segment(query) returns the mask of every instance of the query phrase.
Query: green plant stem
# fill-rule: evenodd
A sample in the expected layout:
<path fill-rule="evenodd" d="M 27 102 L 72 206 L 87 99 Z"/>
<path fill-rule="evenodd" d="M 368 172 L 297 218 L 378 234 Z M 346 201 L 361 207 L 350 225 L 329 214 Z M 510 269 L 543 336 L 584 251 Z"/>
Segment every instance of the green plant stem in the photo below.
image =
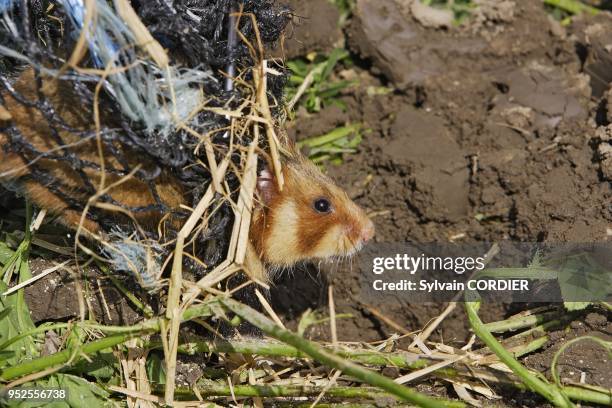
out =
<path fill-rule="evenodd" d="M 555 405 L 559 407 L 572 407 L 573 405 L 557 386 L 550 384 L 534 375 L 516 360 L 513 355 L 504 348 L 487 329 L 480 319 L 477 313 L 479 302 L 466 302 L 465 305 L 470 324 L 474 332 L 489 348 L 493 352 L 498 356 L 501 361 L 505 364 L 526 384 L 529 389 L 538 393 Z"/>
<path fill-rule="evenodd" d="M 0 271 L 0 274 L 7 285 L 10 283 L 15 264 L 21 257 L 24 251 L 26 251 L 29 247 L 29 241 L 23 240 L 16 249 Z"/>
<path fill-rule="evenodd" d="M 359 124 L 354 124 L 346 126 L 337 128 L 326 134 L 319 136 L 309 138 L 301 141 L 297 143 L 298 147 L 304 147 L 304 146 L 312 148 L 328 144 L 337 140 L 345 137 L 359 130 L 360 126 Z"/>
<path fill-rule="evenodd" d="M 317 403 L 316 408 L 380 408 L 381 405 L 376 403 L 347 403 L 343 402 L 341 403 Z M 279 402 L 275 404 L 275 407 L 282 408 L 312 408 L 312 402 L 308 403 L 286 402 Z M 415 405 L 398 404 L 394 404 L 393 407 L 398 408 L 413 408 Z"/>
<path fill-rule="evenodd" d="M 92 328 L 121 330 L 121 333 L 116 334 L 75 347 L 72 347 L 51 355 L 42 357 L 24 362 L 19 365 L 3 369 L 0 373 L 0 381 L 7 381 L 25 375 L 40 371 L 47 368 L 66 363 L 72 359 L 75 362 L 82 358 L 82 356 L 100 351 L 120 344 L 130 339 L 153 333 L 160 331 L 162 324 L 168 325 L 168 320 L 162 317 L 158 317 L 146 321 L 140 324 L 134 326 L 126 327 L 91 325 L 84 325 L 87 327 Z M 182 320 L 184 321 L 203 316 L 210 315 L 210 302 L 194 306 L 188 309 L 183 313 Z"/>
<path fill-rule="evenodd" d="M 231 396 L 242 397 L 290 398 L 293 397 L 315 397 L 325 391 L 325 397 L 342 399 L 355 398 L 367 400 L 377 399 L 375 400 L 388 399 L 392 402 L 397 402 L 397 397 L 394 395 L 373 387 L 363 387 L 333 386 L 328 388 L 322 387 L 295 385 L 276 385 L 272 384 L 260 385 L 234 385 L 230 388 L 229 384 L 207 381 L 197 381 L 196 387 L 199 393 L 202 397 L 227 397 Z M 177 387 L 174 394 L 181 397 L 192 398 L 194 395 L 193 388 Z M 462 407 L 465 405 L 460 402 L 451 402 L 450 407 Z M 160 386 L 156 391 L 161 390 Z M 393 403 L 393 407 L 398 405 Z"/>
<path fill-rule="evenodd" d="M 105 333 L 129 333 L 146 331 L 151 330 L 159 330 L 157 319 L 151 319 L 139 324 L 131 326 L 117 326 L 94 324 L 88 322 L 70 323 L 57 323 L 49 325 L 40 326 L 13 337 L 0 345 L 0 351 L 14 343 L 24 338 L 36 334 L 58 329 L 65 329 L 71 327 L 77 329 L 87 329 L 98 330 Z"/>
<path fill-rule="evenodd" d="M 232 299 L 226 298 L 220 300 L 224 306 L 245 320 L 258 327 L 266 334 L 292 346 L 314 359 L 329 367 L 337 369 L 348 375 L 358 379 L 361 381 L 382 389 L 398 397 L 402 400 L 411 402 L 425 408 L 430 407 L 434 408 L 438 407 L 455 406 L 452 401 L 438 401 L 394 382 L 390 379 L 370 370 L 355 364 L 335 354 L 328 351 L 314 343 L 305 339 L 298 335 L 280 327 L 257 311 Z M 462 404 L 456 406 L 466 406 Z"/>
<path fill-rule="evenodd" d="M 203 397 L 220 396 L 232 396 L 232 394 L 238 397 L 302 397 L 317 396 L 326 388 L 320 387 L 293 385 L 234 385 L 230 388 L 228 384 L 223 384 L 206 381 L 199 381 L 196 386 L 199 392 Z M 326 397 L 341 398 L 356 398 L 369 399 L 388 398 L 396 400 L 396 397 L 392 394 L 384 392 L 379 389 L 370 387 L 331 386 L 325 393 Z M 193 394 L 193 390 L 176 388 L 178 393 L 180 390 L 188 394 Z"/>
<path fill-rule="evenodd" d="M 612 406 L 612 389 L 603 389 L 599 390 L 583 388 L 583 387 L 570 386 L 562 387 L 562 391 L 571 399 L 576 400 L 598 404 Z"/>
<path fill-rule="evenodd" d="M 116 278 L 113 275 L 109 270 L 109 268 L 96 259 L 96 263 L 98 267 L 111 281 L 124 296 L 138 309 L 144 313 L 145 317 L 150 318 L 154 315 L 152 308 L 148 305 L 143 303 L 131 292 Z"/>
<path fill-rule="evenodd" d="M 15 378 L 41 371 L 47 368 L 66 363 L 74 356 L 74 361 L 78 360 L 84 355 L 93 353 L 115 346 L 135 337 L 139 337 L 143 333 L 135 333 L 131 334 L 124 334 L 111 336 L 82 345 L 82 347 L 66 349 L 51 355 L 24 362 L 18 365 L 4 369 L 0 373 L 0 381 L 8 381 Z"/>
<path fill-rule="evenodd" d="M 298 385 L 234 385 L 231 390 L 229 385 L 217 383 L 207 380 L 197 382 L 198 390 L 202 396 L 210 397 L 219 396 L 231 396 L 233 391 L 234 395 L 238 397 L 301 397 L 318 396 L 325 387 L 309 387 Z M 339 398 L 356 398 L 371 399 L 396 398 L 394 395 L 371 387 L 357 387 L 335 386 L 328 389 L 325 393 L 326 397 Z M 563 390 L 570 398 L 587 402 L 605 405 L 612 405 L 612 395 L 609 390 L 596 391 L 578 387 L 564 387 Z M 193 396 L 193 390 L 189 388 L 176 387 L 176 395 Z"/>
<path fill-rule="evenodd" d="M 304 358 L 308 356 L 296 348 L 283 343 L 274 343 L 267 341 L 217 341 L 211 342 L 195 342 L 179 345 L 179 352 L 192 355 L 199 353 L 233 353 L 249 354 L 267 357 Z M 398 368 L 411 369 L 418 369 L 426 367 L 429 362 L 425 358 L 414 361 L 402 354 L 373 352 L 368 350 L 340 350 L 334 349 L 334 352 L 344 358 L 364 364 L 383 367 L 391 365 Z M 567 386 L 562 389 L 571 399 L 602 404 L 612 403 L 612 392 L 604 389 L 597 391 L 576 387 Z M 470 379 L 470 371 L 461 372 L 454 368 L 449 367 L 432 372 L 443 378 L 456 378 L 466 376 Z M 549 339 L 545 336 L 534 340 L 513 355 L 519 357 L 540 348 Z M 497 382 L 523 390 L 527 388 L 520 382 L 509 379 Z M 153 349 L 163 347 L 161 342 L 150 342 L 144 346 Z M 225 377 L 215 372 L 215 378 Z"/>
<path fill-rule="evenodd" d="M 198 353 L 205 353 L 209 352 L 218 353 L 236 353 L 258 355 L 269 357 L 304 358 L 308 357 L 306 354 L 287 344 L 267 341 L 242 340 L 234 341 L 217 340 L 213 341 L 206 341 L 186 343 L 179 346 L 179 351 L 192 355 Z M 385 353 L 366 350 L 338 350 L 337 348 L 333 350 L 338 356 L 363 364 L 378 366 L 391 366 L 399 368 L 418 369 L 426 367 L 429 363 L 427 359 L 417 359 L 418 357 L 409 353 L 397 352 L 399 353 Z M 161 348 L 163 343 L 156 341 L 148 344 L 148 348 Z"/>
<path fill-rule="evenodd" d="M 587 12 L 593 15 L 598 14 L 599 10 L 593 7 L 587 5 L 576 0 L 544 0 L 545 4 L 556 7 L 572 14 L 579 14 L 582 12 Z"/>
<path fill-rule="evenodd" d="M 540 335 L 546 334 L 549 329 L 559 326 L 570 321 L 574 318 L 575 314 L 569 313 L 560 318 L 553 320 L 547 322 L 533 327 L 528 330 L 521 332 L 506 339 L 511 340 L 519 339 L 524 337 Z"/>
<path fill-rule="evenodd" d="M 46 332 L 50 330 L 67 328 L 71 325 L 67 323 L 56 323 L 58 324 L 53 324 L 49 326 L 44 326 L 33 329 L 20 334 L 9 339 L 1 344 L 0 345 L 0 351 L 8 347 L 12 344 L 26 337 L 43 332 Z"/>
<path fill-rule="evenodd" d="M 552 318 L 559 316 L 559 311 L 553 311 L 551 312 L 526 316 L 488 323 L 484 325 L 485 329 L 494 333 L 503 333 L 509 331 L 516 330 L 532 326 L 536 324 L 544 324 Z"/>
<path fill-rule="evenodd" d="M 328 160 L 332 157 L 330 154 L 322 154 L 324 155 L 317 156 L 310 158 L 311 161 L 316 164 L 324 162 Z"/>
<path fill-rule="evenodd" d="M 517 356 L 517 358 L 530 353 L 542 347 L 549 341 L 549 337 L 547 336 L 543 336 L 541 337 L 536 339 L 530 342 L 524 347 L 517 351 L 513 353 L 516 358 Z"/>

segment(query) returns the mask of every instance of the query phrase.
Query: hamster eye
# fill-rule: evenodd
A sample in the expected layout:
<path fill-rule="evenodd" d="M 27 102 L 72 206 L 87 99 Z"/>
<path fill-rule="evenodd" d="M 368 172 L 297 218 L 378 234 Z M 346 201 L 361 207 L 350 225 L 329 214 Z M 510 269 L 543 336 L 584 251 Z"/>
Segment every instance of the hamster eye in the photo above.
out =
<path fill-rule="evenodd" d="M 322 213 L 329 213 L 331 210 L 331 204 L 329 200 L 324 198 L 319 198 L 314 201 L 313 206 L 313 207 L 317 212 Z"/>

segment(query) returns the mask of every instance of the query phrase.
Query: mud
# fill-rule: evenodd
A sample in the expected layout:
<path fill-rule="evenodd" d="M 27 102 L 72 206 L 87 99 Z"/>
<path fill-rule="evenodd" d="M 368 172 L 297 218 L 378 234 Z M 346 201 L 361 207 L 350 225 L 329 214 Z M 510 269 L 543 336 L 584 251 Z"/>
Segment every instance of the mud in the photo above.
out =
<path fill-rule="evenodd" d="M 141 313 L 137 311 L 105 276 L 97 268 L 88 267 L 83 270 L 83 280 L 79 280 L 79 288 L 76 287 L 74 272 L 61 269 L 25 287 L 25 299 L 28 305 L 32 319 L 35 324 L 52 321 L 66 321 L 80 317 L 80 310 L 83 310 L 85 318 L 95 317 L 100 323 L 112 325 L 131 325 L 142 319 Z M 53 262 L 40 258 L 30 260 L 30 269 L 33 276 L 55 266 Z M 78 293 L 82 294 L 81 300 Z"/>
<path fill-rule="evenodd" d="M 583 382 L 607 388 L 612 388 L 612 378 L 609 373 L 612 363 L 608 354 L 602 346 L 591 340 L 584 339 L 568 346 L 559 358 L 557 366 L 559 377 L 563 383 L 578 383 Z M 570 330 L 560 330 L 550 333 L 550 342 L 545 345 L 545 349 L 541 352 L 526 356 L 522 361 L 529 367 L 545 373 L 550 377 L 551 363 L 554 356 L 563 344 L 579 337 L 590 336 L 606 341 L 612 340 L 612 323 L 609 315 L 598 312 L 591 312 L 583 319 L 576 320 L 570 323 Z"/>
<path fill-rule="evenodd" d="M 328 107 L 316 116 L 299 115 L 289 132 L 296 139 L 323 134 L 345 123 L 363 123 L 368 130 L 357 154 L 346 156 L 342 166 L 328 166 L 328 172 L 373 216 L 377 230 L 376 242 L 481 241 L 511 240 L 530 241 L 609 241 L 612 227 L 612 192 L 609 181 L 612 174 L 611 117 L 612 95 L 608 94 L 612 64 L 612 19 L 609 14 L 580 18 L 568 29 L 551 19 L 539 2 L 521 1 L 488 2 L 464 26 L 441 29 L 425 28 L 395 1 L 358 0 L 355 13 L 343 32 L 357 64 L 349 72 L 360 84 L 340 97 L 348 108 Z M 326 286 L 333 283 L 336 312 L 354 316 L 337 322 L 340 340 L 376 341 L 399 331 L 380 318 L 380 314 L 408 332 L 419 330 L 447 306 L 443 304 L 412 304 L 386 297 L 377 304 L 360 304 L 358 270 L 347 265 L 321 265 L 323 280 L 316 282 L 309 273 L 300 278 L 300 271 L 284 276 L 273 293 L 291 290 L 292 295 L 274 294 L 275 310 L 286 311 L 285 318 L 294 324 L 301 310 L 319 307 L 324 313 L 327 307 Z M 583 366 L 592 382 L 609 387 L 610 361 L 598 358 L 604 352 L 589 342 L 573 346 L 559 361 L 563 377 L 577 382 L 580 373 L 570 367 Z M 546 372 L 551 356 L 563 341 L 588 333 L 609 338 L 609 316 L 597 315 L 603 323 L 596 327 L 585 322 L 592 314 L 571 324 L 569 335 L 560 330 L 543 351 L 531 354 L 525 364 Z M 462 307 L 456 308 L 431 338 L 452 345 L 463 345 L 471 333 Z M 484 321 L 494 321 L 510 316 L 521 305 L 485 304 L 480 312 Z M 329 327 L 321 326 L 308 332 L 313 338 L 329 338 Z M 339 78 L 350 74 L 341 66 L 336 73 Z"/>

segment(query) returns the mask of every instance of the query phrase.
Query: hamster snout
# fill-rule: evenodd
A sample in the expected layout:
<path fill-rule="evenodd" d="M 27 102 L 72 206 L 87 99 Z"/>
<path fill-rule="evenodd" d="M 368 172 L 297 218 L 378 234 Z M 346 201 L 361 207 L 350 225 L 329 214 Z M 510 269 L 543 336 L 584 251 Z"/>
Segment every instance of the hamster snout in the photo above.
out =
<path fill-rule="evenodd" d="M 351 245 L 343 251 L 338 251 L 351 255 L 361 249 L 368 241 L 372 240 L 375 234 L 375 227 L 373 222 L 367 215 L 364 210 L 359 207 L 347 197 L 344 201 L 342 199 L 345 210 L 348 214 L 344 217 L 349 226 L 348 226 L 346 234 Z"/>
<path fill-rule="evenodd" d="M 365 225 L 362 226 L 360 238 L 364 243 L 371 240 L 374 237 L 375 233 L 375 227 L 373 222 L 368 218 L 366 218 Z"/>

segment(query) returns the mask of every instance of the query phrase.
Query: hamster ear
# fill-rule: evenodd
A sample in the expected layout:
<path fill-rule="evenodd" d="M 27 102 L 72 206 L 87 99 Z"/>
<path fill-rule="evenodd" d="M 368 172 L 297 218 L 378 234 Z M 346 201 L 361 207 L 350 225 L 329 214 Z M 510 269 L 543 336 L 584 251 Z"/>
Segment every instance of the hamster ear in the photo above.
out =
<path fill-rule="evenodd" d="M 263 170 L 259 172 L 257 179 L 257 191 L 260 198 L 264 206 L 269 206 L 274 199 L 278 192 L 277 184 L 275 177 L 266 165 Z"/>

